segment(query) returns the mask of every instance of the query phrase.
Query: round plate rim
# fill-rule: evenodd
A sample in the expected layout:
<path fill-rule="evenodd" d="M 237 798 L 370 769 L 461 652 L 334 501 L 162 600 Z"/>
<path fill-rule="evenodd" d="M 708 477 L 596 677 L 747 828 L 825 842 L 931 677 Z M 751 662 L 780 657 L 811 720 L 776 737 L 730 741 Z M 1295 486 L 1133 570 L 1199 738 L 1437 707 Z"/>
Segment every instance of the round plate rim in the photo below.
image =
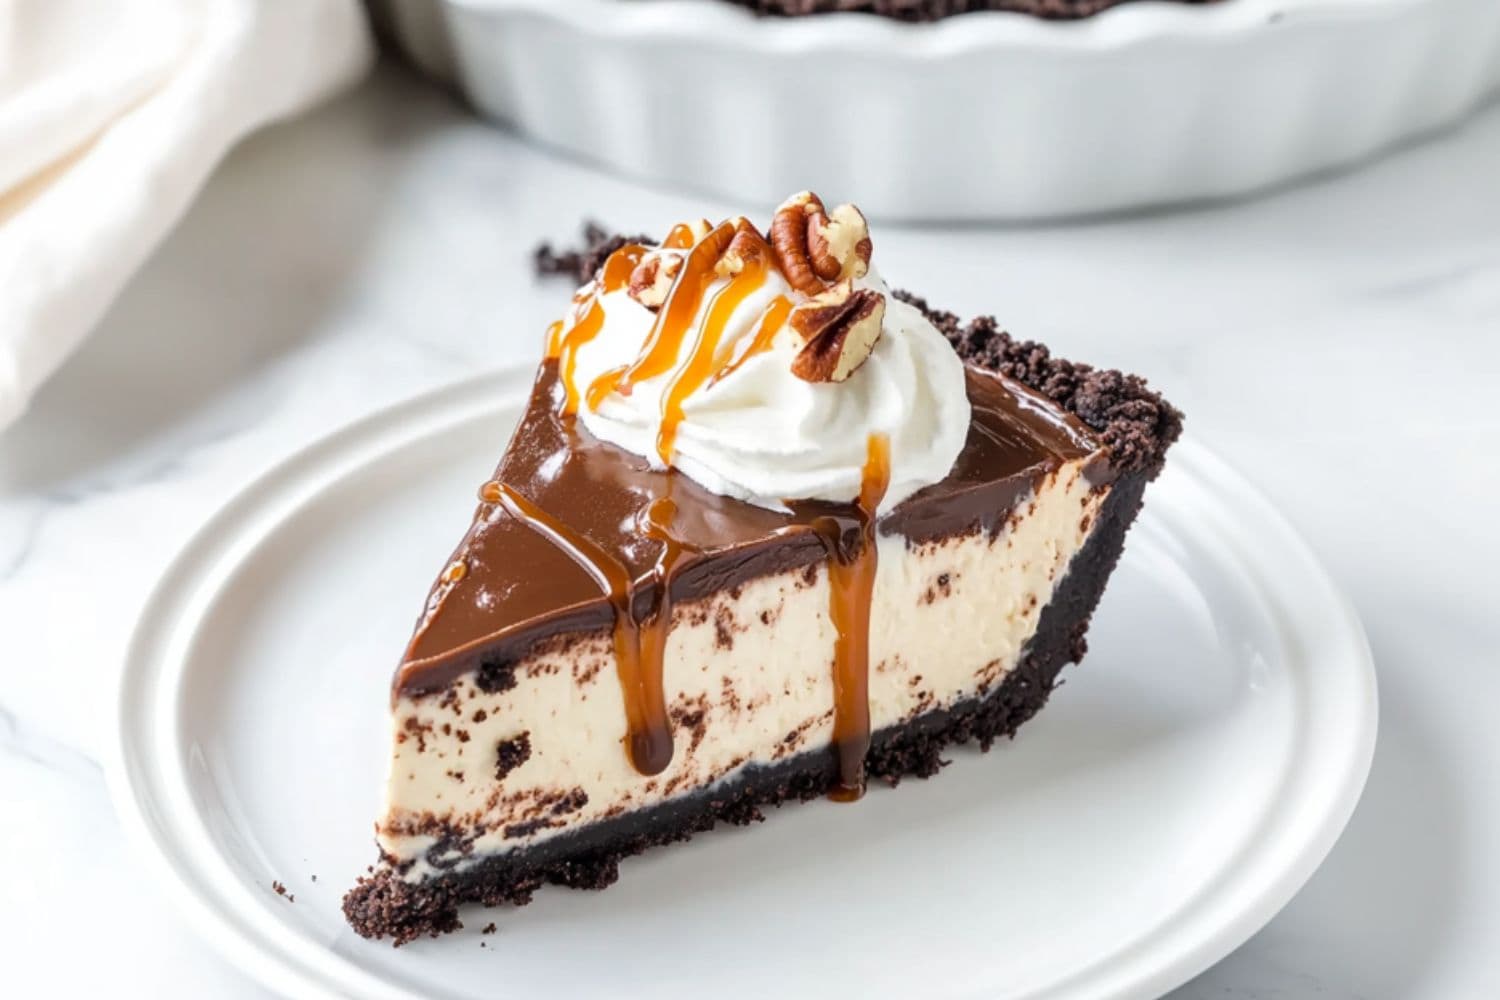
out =
<path fill-rule="evenodd" d="M 227 913 L 210 886 L 215 872 L 193 868 L 216 853 L 181 837 L 180 820 L 162 805 L 172 799 L 153 753 L 162 743 L 161 726 L 152 727 L 153 712 L 169 706 L 185 672 L 169 675 L 174 632 L 192 631 L 192 609 L 210 600 L 219 581 L 281 518 L 329 484 L 400 445 L 495 408 L 529 388 L 532 366 L 517 364 L 432 390 L 358 419 L 292 453 L 249 482 L 200 526 L 168 564 L 143 608 L 117 676 L 113 735 L 104 766 L 112 799 L 130 842 L 198 933 L 227 960 L 266 987 L 288 995 L 410 998 L 410 993 L 318 947 L 283 924 L 255 912 Z M 1318 664 L 1337 663 L 1339 671 L 1319 669 L 1319 682 L 1339 680 L 1347 717 L 1341 720 L 1342 744 L 1324 748 L 1322 809 L 1304 820 L 1300 842 L 1285 848 L 1272 874 L 1257 886 L 1227 885 L 1209 899 L 1244 896 L 1212 927 L 1197 927 L 1172 949 L 1159 944 L 1142 955 L 1087 967 L 1046 995 L 1058 997 L 1149 997 L 1181 985 L 1239 946 L 1272 918 L 1315 872 L 1345 827 L 1362 792 L 1373 756 L 1378 714 L 1376 678 L 1368 643 L 1357 613 L 1286 518 L 1238 472 L 1189 435 L 1173 450 L 1172 465 L 1222 502 L 1252 516 L 1259 529 L 1254 547 L 1225 537 L 1245 565 L 1264 562 L 1271 551 L 1286 560 L 1274 569 L 1284 579 L 1290 567 L 1300 574 L 1300 592 L 1315 594 L 1321 628 L 1315 636 Z"/>

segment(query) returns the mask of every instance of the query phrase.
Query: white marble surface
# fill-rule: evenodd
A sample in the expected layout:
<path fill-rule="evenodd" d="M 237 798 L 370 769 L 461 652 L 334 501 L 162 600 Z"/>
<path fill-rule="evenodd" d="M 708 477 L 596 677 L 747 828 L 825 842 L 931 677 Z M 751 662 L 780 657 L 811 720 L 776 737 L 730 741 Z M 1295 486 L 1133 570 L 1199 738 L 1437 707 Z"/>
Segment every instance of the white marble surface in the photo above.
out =
<path fill-rule="evenodd" d="M 1254 478 L 1308 537 L 1365 617 L 1382 683 L 1381 735 L 1368 790 L 1346 834 L 1312 882 L 1264 932 L 1175 996 L 1281 999 L 1500 997 L 1500 725 L 1500 604 L 1493 578 L 1500 542 L 1500 107 L 1463 128 L 1362 170 L 1246 203 L 1191 212 L 1036 229 L 880 230 L 881 269 L 960 313 L 987 310 L 1066 354 L 1146 372 L 1188 412 L 1192 431 Z M 141 602 L 171 552 L 230 492 L 300 445 L 369 410 L 506 360 L 532 358 L 565 290 L 529 279 L 529 250 L 540 237 L 567 237 L 581 212 L 633 228 L 692 213 L 764 212 L 621 182 L 523 147 L 397 71 L 385 70 L 358 93 L 305 120 L 256 136 L 227 161 L 181 227 L 130 287 L 92 339 L 0 440 L 0 781 L 0 933 L 8 995 L 259 996 L 259 990 L 200 943 L 140 874 L 111 813 L 98 761 L 108 731 L 110 678 Z"/>

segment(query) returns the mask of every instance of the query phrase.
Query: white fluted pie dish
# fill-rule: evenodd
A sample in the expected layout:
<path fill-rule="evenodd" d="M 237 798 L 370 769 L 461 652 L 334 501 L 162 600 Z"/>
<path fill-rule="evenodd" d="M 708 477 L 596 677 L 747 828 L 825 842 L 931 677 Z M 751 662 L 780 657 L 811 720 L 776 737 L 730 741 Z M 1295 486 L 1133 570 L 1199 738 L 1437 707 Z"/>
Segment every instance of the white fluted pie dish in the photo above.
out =
<path fill-rule="evenodd" d="M 747 201 L 766 202 L 806 187 L 854 197 L 872 215 L 889 219 L 1030 219 L 1107 212 L 1241 195 L 1316 172 L 1350 165 L 1386 147 L 1456 122 L 1500 86 L 1500 4 L 1492 0 L 1226 0 L 1205 6 L 1148 1 L 1125 4 L 1085 20 L 1062 22 L 1009 13 L 973 13 L 919 26 L 858 13 L 767 20 L 720 0 L 389 0 L 384 14 L 408 51 L 426 68 L 451 77 L 480 111 L 549 146 L 635 176 Z"/>

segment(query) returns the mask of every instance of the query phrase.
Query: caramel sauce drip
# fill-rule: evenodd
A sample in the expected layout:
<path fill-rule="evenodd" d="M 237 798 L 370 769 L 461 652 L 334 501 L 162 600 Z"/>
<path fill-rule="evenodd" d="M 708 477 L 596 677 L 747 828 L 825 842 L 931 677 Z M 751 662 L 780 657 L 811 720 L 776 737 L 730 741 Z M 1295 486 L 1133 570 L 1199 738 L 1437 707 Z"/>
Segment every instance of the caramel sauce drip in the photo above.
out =
<path fill-rule="evenodd" d="M 694 245 L 693 229 L 686 223 L 679 223 L 672 228 L 661 244 L 662 249 L 686 249 Z"/>
<path fill-rule="evenodd" d="M 811 526 L 829 550 L 830 616 L 836 632 L 833 674 L 835 696 L 833 743 L 838 762 L 839 778 L 829 797 L 845 803 L 861 798 L 865 788 L 865 760 L 871 737 L 868 693 L 870 612 L 878 561 L 874 515 L 889 485 L 890 466 L 889 440 L 883 435 L 870 435 L 861 489 L 851 518 L 828 516 L 816 518 Z"/>
<path fill-rule="evenodd" d="M 565 324 L 559 319 L 550 324 L 546 329 L 545 340 L 544 357 L 549 360 L 555 360 L 559 357 L 562 347 L 562 334 Z"/>
<path fill-rule="evenodd" d="M 576 384 L 576 358 L 579 349 L 602 331 L 605 318 L 604 311 L 598 300 L 599 294 L 615 291 L 626 286 L 632 273 L 648 249 L 638 244 L 628 244 L 613 252 L 604 263 L 597 290 L 581 302 L 584 314 L 570 327 L 565 328 L 561 320 L 548 326 L 545 357 L 558 361 L 564 393 L 563 414 L 568 417 L 576 413 L 579 400 Z"/>
<path fill-rule="evenodd" d="M 558 360 L 562 386 L 564 390 L 563 415 L 570 416 L 576 413 L 578 405 L 578 394 L 575 386 L 576 360 L 579 349 L 598 335 L 603 328 L 605 317 L 604 309 L 595 297 L 588 301 L 588 308 L 583 317 L 568 330 L 557 336 L 558 352 L 555 356 Z"/>
<path fill-rule="evenodd" d="M 602 270 L 600 285 L 602 292 L 607 293 L 619 290 L 628 284 L 631 274 L 640 263 L 648 251 L 646 247 L 638 244 L 627 244 L 614 252 L 607 258 Z"/>
<path fill-rule="evenodd" d="M 735 233 L 735 222 L 727 221 L 718 226 L 694 246 L 688 254 L 665 302 L 659 310 L 638 357 L 631 365 L 602 373 L 587 389 L 586 398 L 591 408 L 596 409 L 613 390 L 628 395 L 633 384 L 666 373 L 677 363 L 683 344 L 707 287 L 715 277 L 714 267 Z"/>
<path fill-rule="evenodd" d="M 671 619 L 670 587 L 675 569 L 686 548 L 669 530 L 677 508 L 670 496 L 658 498 L 645 510 L 643 533 L 662 542 L 662 550 L 651 573 L 656 586 L 656 605 L 638 619 L 634 609 L 636 589 L 624 565 L 582 534 L 573 531 L 503 482 L 491 481 L 481 488 L 481 499 L 501 506 L 512 516 L 545 537 L 594 579 L 609 601 L 614 613 L 613 643 L 626 714 L 626 750 L 635 770 L 646 776 L 662 773 L 673 758 L 673 738 L 664 695 L 664 652 Z"/>
<path fill-rule="evenodd" d="M 749 295 L 762 286 L 768 266 L 764 259 L 753 259 L 746 264 L 744 270 L 716 293 L 710 305 L 707 317 L 688 356 L 677 370 L 662 396 L 660 425 L 657 440 L 657 450 L 663 464 L 671 465 L 678 427 L 684 416 L 683 408 L 686 399 L 707 383 L 714 374 L 714 363 L 720 343 L 733 313 Z"/>
<path fill-rule="evenodd" d="M 784 325 L 793 305 L 792 301 L 785 295 L 778 295 L 768 305 L 762 316 L 756 332 L 745 348 L 719 368 L 707 382 L 711 386 L 729 376 L 748 360 L 770 349 L 776 335 Z"/>

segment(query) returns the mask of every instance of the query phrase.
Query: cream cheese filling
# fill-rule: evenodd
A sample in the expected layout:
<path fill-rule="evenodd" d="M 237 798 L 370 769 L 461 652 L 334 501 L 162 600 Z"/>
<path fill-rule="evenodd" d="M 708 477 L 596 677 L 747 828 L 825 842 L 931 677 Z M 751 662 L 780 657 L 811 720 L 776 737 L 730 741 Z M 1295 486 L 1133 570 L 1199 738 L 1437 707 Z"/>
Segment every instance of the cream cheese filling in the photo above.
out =
<path fill-rule="evenodd" d="M 573 829 L 702 790 L 748 769 L 831 746 L 835 628 L 830 621 L 828 567 L 819 565 L 749 581 L 736 589 L 675 607 L 664 659 L 665 692 L 675 734 L 675 755 L 664 772 L 647 778 L 635 771 L 624 749 L 625 711 L 608 632 L 541 647 L 515 667 L 516 684 L 505 691 L 484 692 L 469 675 L 439 693 L 397 700 L 385 814 L 376 832 L 382 848 L 412 880 L 545 841 Z M 1071 559 L 1082 546 L 1108 491 L 1088 483 L 1080 460 L 1063 466 L 1016 506 L 1005 529 L 912 546 L 902 537 L 882 535 L 870 618 L 869 701 L 872 732 L 989 692 L 1013 669 Z M 454 833 L 467 844 L 440 843 Z"/>

